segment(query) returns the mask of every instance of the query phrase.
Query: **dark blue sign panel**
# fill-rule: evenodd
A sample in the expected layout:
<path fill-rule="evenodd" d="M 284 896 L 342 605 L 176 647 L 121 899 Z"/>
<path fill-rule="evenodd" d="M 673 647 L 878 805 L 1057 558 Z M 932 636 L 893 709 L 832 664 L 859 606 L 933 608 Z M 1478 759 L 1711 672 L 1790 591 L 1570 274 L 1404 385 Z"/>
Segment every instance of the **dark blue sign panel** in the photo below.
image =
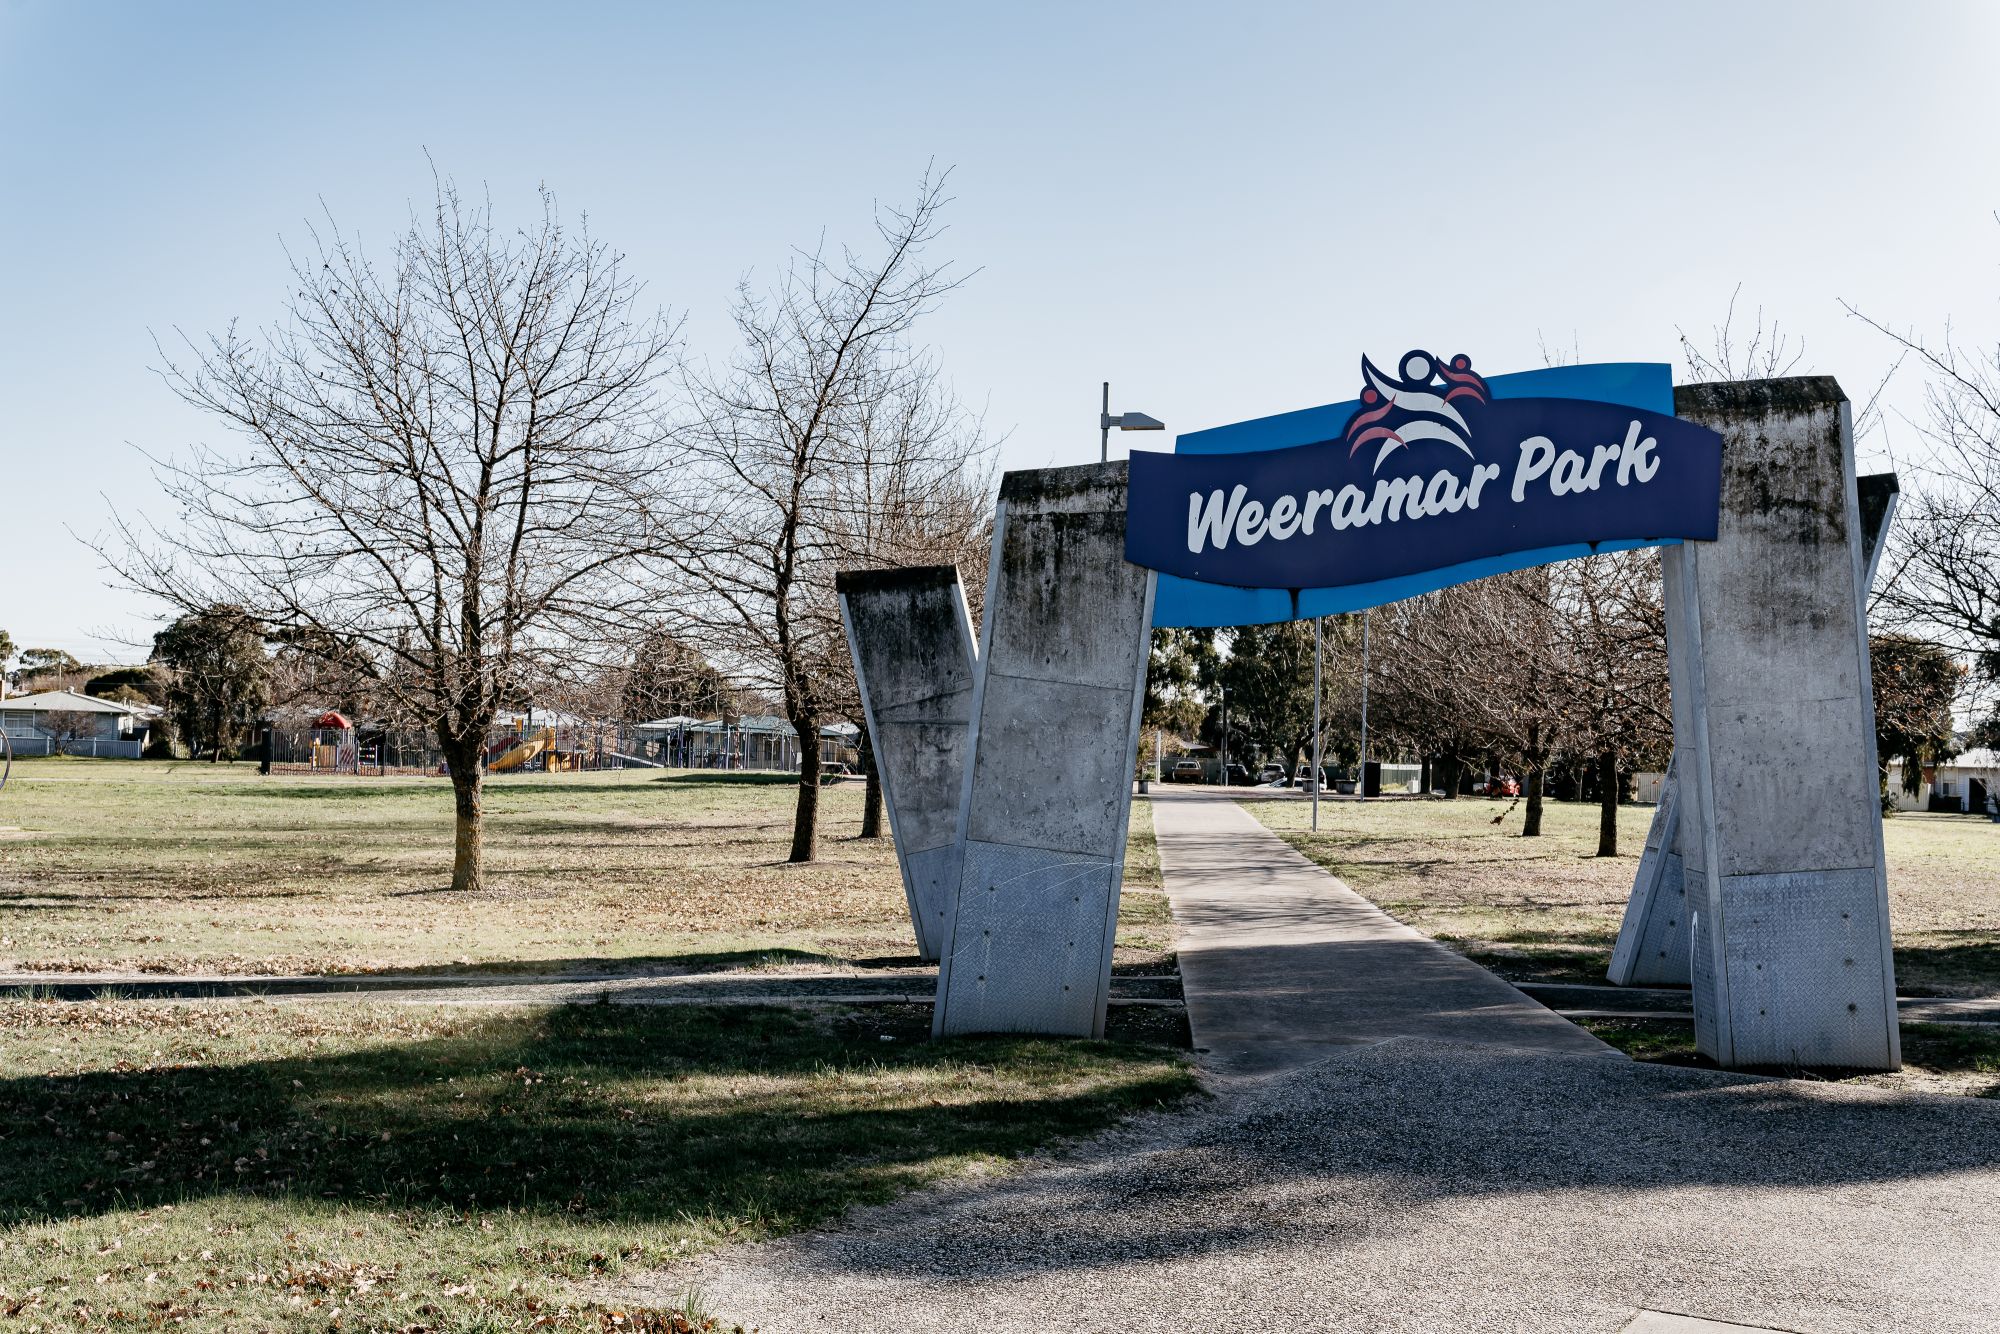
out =
<path fill-rule="evenodd" d="M 1721 439 L 1712 431 L 1632 403 L 1557 395 L 1590 379 L 1574 367 L 1549 396 L 1520 395 L 1534 375 L 1498 377 L 1513 382 L 1497 393 L 1462 354 L 1447 361 L 1413 350 L 1389 373 L 1363 359 L 1363 394 L 1337 425 L 1338 435 L 1284 448 L 1222 453 L 1132 454 L 1126 558 L 1178 579 L 1162 581 L 1156 624 L 1219 624 L 1323 614 L 1392 600 L 1491 573 L 1599 550 L 1716 537 Z M 1259 605 L 1251 616 L 1226 590 L 1285 590 L 1289 612 Z M 1336 423 L 1318 409 L 1311 414 L 1321 434 Z M 1669 383 L 1647 397 L 1672 402 Z"/>

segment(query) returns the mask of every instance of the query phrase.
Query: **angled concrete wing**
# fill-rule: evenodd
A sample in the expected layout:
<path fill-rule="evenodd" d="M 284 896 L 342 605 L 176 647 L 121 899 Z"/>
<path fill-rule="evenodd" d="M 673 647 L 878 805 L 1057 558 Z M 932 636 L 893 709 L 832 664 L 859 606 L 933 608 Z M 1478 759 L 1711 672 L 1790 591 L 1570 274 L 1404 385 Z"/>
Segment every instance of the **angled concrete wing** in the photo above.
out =
<path fill-rule="evenodd" d="M 1001 487 L 972 716 L 971 747 L 958 820 L 962 858 L 948 943 L 941 959 L 934 1033 L 1033 1032 L 1095 1036 L 1103 1034 L 1152 610 L 1153 574 L 1125 561 L 1126 464 L 1116 463 L 1007 474 Z"/>
<path fill-rule="evenodd" d="M 977 654 L 963 590 L 956 567 L 936 566 L 839 573 L 836 588 L 889 818 L 919 954 L 935 960 L 944 942 L 951 895 L 958 885 L 955 846 Z"/>
<path fill-rule="evenodd" d="M 1668 765 L 1608 972 L 1609 981 L 1619 986 L 1687 985 L 1690 977 L 1690 942 L 1682 859 L 1678 842 L 1677 755 Z"/>

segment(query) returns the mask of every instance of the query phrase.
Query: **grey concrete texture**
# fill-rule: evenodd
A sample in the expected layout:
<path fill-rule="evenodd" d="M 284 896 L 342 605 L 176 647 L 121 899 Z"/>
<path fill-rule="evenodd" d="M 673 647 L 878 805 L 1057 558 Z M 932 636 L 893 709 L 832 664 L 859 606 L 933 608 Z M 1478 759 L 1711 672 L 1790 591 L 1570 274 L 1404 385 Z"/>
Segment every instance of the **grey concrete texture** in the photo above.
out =
<path fill-rule="evenodd" d="M 1131 768 L 1148 654 L 1153 575 L 1123 560 L 1127 465 L 1119 463 L 1006 474 L 1001 486 L 957 830 L 960 864 L 940 966 L 935 1033 L 995 1031 L 1102 1035 L 1128 820 Z"/>
<path fill-rule="evenodd" d="M 1623 986 L 1686 985 L 1689 979 L 1690 932 L 1683 861 L 1679 851 L 1679 793 L 1675 762 L 1670 758 L 1606 976 L 1613 984 Z"/>
<path fill-rule="evenodd" d="M 1899 1063 L 1862 587 L 1865 557 L 1848 406 L 1837 384 L 1824 376 L 1678 388 L 1677 414 L 1723 434 L 1722 509 L 1717 541 L 1668 548 L 1662 558 L 1673 696 L 1679 812 L 1698 1048 L 1725 1066 L 1797 1065 L 1889 1069 Z"/>
<path fill-rule="evenodd" d="M 968 611 L 957 569 L 947 566 L 840 573 L 837 590 L 904 885 L 919 955 L 936 959 L 945 944 L 951 898 L 958 880 L 955 846 L 977 660 Z"/>
<path fill-rule="evenodd" d="M 1387 915 L 1290 847 L 1217 789 L 1161 792 L 1153 801 L 1155 835 L 1175 920 L 1179 963 L 1193 1038 L 1208 1068 L 1230 1075 L 1265 1075 L 1316 1062 L 1337 1049 L 1402 1037 L 1450 1040 L 1516 1051 L 1623 1057 L 1486 970 Z"/>
<path fill-rule="evenodd" d="M 616 1300 L 667 1300 L 697 1282 L 716 1311 L 772 1334 L 806 1330 L 991 1331 L 1090 1330 L 1617 1331 L 1648 1310 L 1785 1330 L 1986 1334 L 2000 1323 L 2000 1107 L 1991 1103 L 1611 1061 L 1406 1040 L 1352 1049 L 1180 1115 L 1160 1115 L 1098 1141 L 1064 1165 L 1036 1164 L 1014 1179 L 964 1185 L 852 1215 L 836 1230 L 729 1252 L 617 1291 Z"/>

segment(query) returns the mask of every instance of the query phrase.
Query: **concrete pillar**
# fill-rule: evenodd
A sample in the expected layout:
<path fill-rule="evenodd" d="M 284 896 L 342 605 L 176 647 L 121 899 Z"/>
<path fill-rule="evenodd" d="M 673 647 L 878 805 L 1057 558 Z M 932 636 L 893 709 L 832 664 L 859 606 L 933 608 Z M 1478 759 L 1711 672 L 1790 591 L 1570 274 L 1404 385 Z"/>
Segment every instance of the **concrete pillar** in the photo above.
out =
<path fill-rule="evenodd" d="M 1608 981 L 1621 986 L 1688 986 L 1691 982 L 1691 932 L 1681 848 L 1676 766 L 1670 759 L 1608 972 Z M 1899 489 L 1894 473 L 1862 475 L 1855 483 L 1863 548 L 1863 575 L 1859 588 L 1861 620 L 1865 628 L 1867 598 L 1897 504 Z"/>
<path fill-rule="evenodd" d="M 939 976 L 935 1034 L 999 1031 L 1100 1036 L 1103 1032 L 1151 622 L 1154 575 L 1124 560 L 1126 464 L 1121 462 L 1007 474 L 1001 486 L 971 718 L 970 749 L 959 812 L 960 877 Z"/>
<path fill-rule="evenodd" d="M 963 589 L 955 566 L 838 573 L 836 586 L 919 953 L 926 959 L 938 958 L 944 942 L 952 895 L 957 891 L 957 821 L 976 668 L 976 652 Z"/>
<path fill-rule="evenodd" d="M 1832 378 L 1799 378 L 1677 388 L 1676 413 L 1724 435 L 1721 523 L 1716 542 L 1689 542 L 1662 553 L 1677 756 L 1680 839 L 1691 929 L 1693 997 L 1698 1048 L 1724 1066 L 1795 1065 L 1893 1069 L 1899 1061 L 1863 590 L 1864 562 L 1848 403 Z"/>

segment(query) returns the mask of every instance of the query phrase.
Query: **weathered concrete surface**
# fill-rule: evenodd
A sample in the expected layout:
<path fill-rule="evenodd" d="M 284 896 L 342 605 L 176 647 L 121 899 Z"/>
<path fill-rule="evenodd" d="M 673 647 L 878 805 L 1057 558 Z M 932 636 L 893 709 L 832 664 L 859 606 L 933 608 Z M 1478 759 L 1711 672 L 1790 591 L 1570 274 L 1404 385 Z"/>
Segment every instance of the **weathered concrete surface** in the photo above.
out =
<path fill-rule="evenodd" d="M 1154 575 L 1123 560 L 1127 465 L 1119 463 L 1006 474 L 1000 494 L 958 827 L 959 879 L 940 971 L 934 1031 L 939 1034 L 985 1031 L 1102 1035 L 1125 845 L 1132 766 L 1148 651 Z"/>
<path fill-rule="evenodd" d="M 1675 759 L 1669 762 L 1608 971 L 1609 981 L 1620 986 L 1686 985 L 1690 977 L 1690 932 L 1683 861 L 1679 846 L 1679 794 Z"/>
<path fill-rule="evenodd" d="M 1610 982 L 1623 986 L 1689 985 L 1691 981 L 1692 941 L 1680 833 L 1676 764 L 1670 760 L 1608 972 Z M 1858 476 L 1856 490 L 1862 537 L 1864 572 L 1859 591 L 1865 625 L 1866 602 L 1897 505 L 1899 485 L 1893 472 Z"/>
<path fill-rule="evenodd" d="M 1261 1075 L 1308 1066 L 1341 1048 L 1415 1036 L 1524 1051 L 1622 1058 L 1610 1048 L 1489 972 L 1387 915 L 1290 847 L 1225 795 L 1222 789 L 1168 789 L 1159 791 L 1153 802 L 1155 836 L 1176 926 L 1177 948 L 1190 1024 L 1203 1065 L 1229 1075 Z"/>
<path fill-rule="evenodd" d="M 2000 1104 L 1602 1060 L 1403 1040 L 1345 1051 L 1182 1116 L 1160 1118 L 1102 1140 L 1078 1163 L 918 1196 L 886 1209 L 855 1212 L 835 1231 L 730 1252 L 606 1295 L 613 1301 L 666 1301 L 698 1282 L 716 1311 L 772 1334 L 803 1330 L 992 1331 L 1094 1330 L 1615 1332 L 1646 1309 L 1819 1334 L 1990 1334 L 2000 1314 Z"/>
<path fill-rule="evenodd" d="M 951 565 L 839 573 L 836 587 L 882 787 L 919 953 L 926 959 L 938 959 L 946 937 L 951 898 L 957 887 L 956 828 L 977 662 L 970 618 L 957 569 Z"/>
<path fill-rule="evenodd" d="M 1698 1047 L 1724 1066 L 1819 1065 L 1885 1069 L 1899 1064 L 1862 582 L 1864 567 L 1847 402 L 1833 379 L 1800 378 L 1678 388 L 1675 411 L 1724 435 L 1721 523 L 1716 541 L 1667 548 L 1663 561 Z"/>

